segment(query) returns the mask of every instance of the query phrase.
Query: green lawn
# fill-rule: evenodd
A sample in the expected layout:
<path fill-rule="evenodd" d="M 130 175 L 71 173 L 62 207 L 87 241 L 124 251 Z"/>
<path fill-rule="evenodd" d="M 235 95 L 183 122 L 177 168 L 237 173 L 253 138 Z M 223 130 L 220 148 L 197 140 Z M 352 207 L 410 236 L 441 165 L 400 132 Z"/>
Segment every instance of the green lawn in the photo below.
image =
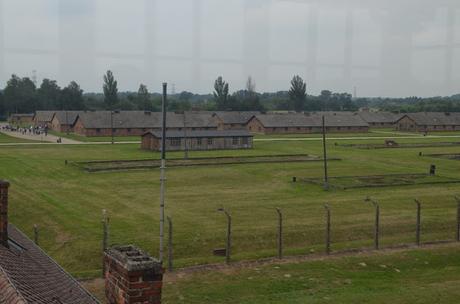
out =
<path fill-rule="evenodd" d="M 238 303 L 242 304 L 297 303 L 379 303 L 383 304 L 390 303 L 406 304 L 419 303 L 458 303 L 460 295 L 460 266 L 459 245 L 426 250 L 415 250 L 366 256 L 350 257 L 298 263 L 251 267 L 241 270 L 218 271 L 195 274 L 184 274 L 178 278 L 170 279 L 163 289 L 163 303 L 212 304 Z"/>
<path fill-rule="evenodd" d="M 333 250 L 372 246 L 373 207 L 362 200 L 368 195 L 381 202 L 382 246 L 414 242 L 415 212 L 414 197 L 422 200 L 422 240 L 454 239 L 455 233 L 456 204 L 452 196 L 460 194 L 460 185 L 422 185 L 402 187 L 325 191 L 319 186 L 291 182 L 293 176 L 320 178 L 323 171 L 321 162 L 310 163 L 258 164 L 173 168 L 167 170 L 166 214 L 173 218 L 175 230 L 174 239 L 175 265 L 179 267 L 191 265 L 223 261 L 222 257 L 212 257 L 212 248 L 223 247 L 226 227 L 223 215 L 215 210 L 223 206 L 231 212 L 233 219 L 233 260 L 252 259 L 274 256 L 276 252 L 276 207 L 282 208 L 285 218 L 285 242 L 287 255 L 303 254 L 322 251 L 324 247 L 324 203 L 330 203 L 332 210 Z M 141 151 L 138 144 L 126 145 L 51 145 L 8 147 L 0 147 L 0 176 L 11 181 L 10 205 L 11 221 L 31 236 L 34 223 L 40 225 L 41 246 L 68 270 L 77 276 L 92 277 L 98 275 L 101 267 L 101 209 L 107 209 L 110 216 L 110 244 L 134 243 L 156 256 L 158 248 L 159 192 L 159 169 L 150 170 L 98 173 L 87 173 L 75 166 L 65 166 L 65 161 L 112 160 L 158 158 L 158 153 Z M 426 153 L 459 153 L 459 147 L 365 150 L 334 146 L 334 142 L 363 142 L 334 140 L 328 143 L 329 157 L 342 157 L 342 161 L 330 163 L 330 176 L 408 173 L 426 173 L 431 163 L 437 164 L 439 175 L 460 179 L 459 161 L 418 156 L 419 151 Z M 249 155 L 303 154 L 321 155 L 321 141 L 256 142 L 256 149 L 241 151 L 192 152 L 191 157 Z M 456 139 L 428 139 L 412 138 L 400 142 L 443 141 Z M 183 153 L 171 153 L 170 157 L 181 157 Z M 364 142 L 381 142 L 382 138 Z"/>

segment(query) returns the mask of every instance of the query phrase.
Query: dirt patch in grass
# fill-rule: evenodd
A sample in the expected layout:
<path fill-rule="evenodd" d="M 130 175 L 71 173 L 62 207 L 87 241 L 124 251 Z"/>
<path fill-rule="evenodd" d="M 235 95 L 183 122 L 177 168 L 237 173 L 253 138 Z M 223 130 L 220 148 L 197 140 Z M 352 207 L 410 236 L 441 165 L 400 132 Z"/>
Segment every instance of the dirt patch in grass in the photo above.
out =
<path fill-rule="evenodd" d="M 300 162 L 309 162 L 322 161 L 322 158 L 312 155 L 264 155 L 260 156 L 223 157 L 203 158 L 177 159 L 167 159 L 167 167 L 203 166 L 208 166 L 240 164 L 263 163 L 277 163 Z M 101 172 L 108 171 L 131 170 L 160 168 L 160 160 L 156 159 L 145 159 L 143 160 L 126 160 L 104 161 L 97 161 L 77 162 L 71 163 L 77 166 L 88 172 Z M 341 160 L 336 158 L 331 158 L 330 161 Z"/>
<path fill-rule="evenodd" d="M 441 176 L 432 176 L 428 174 L 412 174 L 392 174 L 380 175 L 358 176 L 347 176 L 329 177 L 329 186 L 333 188 L 345 190 L 348 189 L 364 188 L 379 187 L 402 186 L 410 185 L 431 184 L 437 184 L 460 183 L 460 180 Z M 304 178 L 300 180 L 311 184 L 324 185 L 324 179 L 313 178 Z"/>

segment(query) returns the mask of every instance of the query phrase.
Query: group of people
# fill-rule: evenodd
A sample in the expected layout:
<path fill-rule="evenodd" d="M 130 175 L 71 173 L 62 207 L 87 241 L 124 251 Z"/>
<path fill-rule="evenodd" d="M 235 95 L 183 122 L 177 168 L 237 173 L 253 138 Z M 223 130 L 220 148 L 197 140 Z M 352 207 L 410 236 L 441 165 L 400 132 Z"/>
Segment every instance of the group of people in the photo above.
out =
<path fill-rule="evenodd" d="M 18 132 L 24 135 L 43 135 L 47 136 L 48 134 L 48 128 L 47 126 L 41 127 L 43 126 L 34 126 L 24 127 L 9 125 L 4 125 L 6 126 L 2 126 L 2 129 L 7 131 Z"/>

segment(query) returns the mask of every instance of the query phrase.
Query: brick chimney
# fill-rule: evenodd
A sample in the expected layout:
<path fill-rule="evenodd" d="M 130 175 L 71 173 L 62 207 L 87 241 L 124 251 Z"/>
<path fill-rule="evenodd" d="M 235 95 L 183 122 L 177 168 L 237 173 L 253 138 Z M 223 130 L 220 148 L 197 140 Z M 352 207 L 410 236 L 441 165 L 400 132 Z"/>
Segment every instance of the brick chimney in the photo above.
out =
<path fill-rule="evenodd" d="M 108 249 L 105 253 L 105 291 L 108 304 L 130 304 L 134 303 L 155 304 L 161 304 L 162 280 L 164 271 L 160 262 L 146 254 L 134 246 L 130 245 L 126 246 L 118 246 Z"/>
<path fill-rule="evenodd" d="M 9 182 L 2 180 L 0 180 L 0 245 L 3 246 L 8 247 L 8 194 Z"/>

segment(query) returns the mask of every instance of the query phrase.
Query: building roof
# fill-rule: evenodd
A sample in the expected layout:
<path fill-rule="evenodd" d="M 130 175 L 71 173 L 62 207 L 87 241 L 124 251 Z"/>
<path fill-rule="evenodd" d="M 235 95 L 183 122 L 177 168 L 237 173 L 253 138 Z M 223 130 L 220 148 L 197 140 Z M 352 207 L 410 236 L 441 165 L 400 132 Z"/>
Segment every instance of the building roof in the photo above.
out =
<path fill-rule="evenodd" d="M 421 112 L 419 113 L 409 113 L 402 116 L 398 121 L 404 117 L 408 117 L 414 121 L 418 125 L 425 125 L 429 126 L 442 125 L 460 125 L 460 113 L 454 113 L 432 112 Z"/>
<path fill-rule="evenodd" d="M 244 111 L 240 112 L 236 111 L 216 111 L 218 112 L 214 112 L 214 115 L 221 119 L 224 123 L 225 124 L 246 124 L 253 116 L 258 115 L 261 113 L 257 111 Z"/>
<path fill-rule="evenodd" d="M 0 288 L 2 292 L 0 295 L 0 303 L 17 303 L 9 301 L 11 299 L 24 301 L 20 303 L 51 304 L 56 303 L 72 304 L 77 303 L 81 304 L 100 303 L 90 294 L 73 278 L 68 274 L 55 262 L 45 253 L 13 225 L 9 225 L 9 248 L 0 245 Z M 4 294 L 2 286 L 6 287 Z"/>
<path fill-rule="evenodd" d="M 73 125 L 77 118 L 81 113 L 84 113 L 84 111 L 56 111 L 54 117 L 55 118 L 58 120 L 60 124 L 65 125 Z"/>
<path fill-rule="evenodd" d="M 192 138 L 211 138 L 234 137 L 254 137 L 246 130 L 198 130 L 194 131 L 166 131 L 166 138 L 185 138 L 183 137 Z M 150 134 L 157 138 L 161 138 L 162 134 L 161 131 L 151 131 L 144 134 L 143 137 Z"/>
<path fill-rule="evenodd" d="M 358 114 L 362 119 L 368 123 L 394 123 L 400 119 L 403 115 L 401 114 L 397 114 L 389 112 L 374 112 L 364 111 L 362 112 L 358 112 Z"/>
<path fill-rule="evenodd" d="M 113 114 L 113 128 L 117 129 L 124 128 L 138 128 L 144 129 L 162 128 L 162 113 L 158 112 L 130 111 L 120 111 Z M 83 112 L 78 115 L 84 127 L 88 129 L 93 129 L 97 128 L 101 129 L 112 128 L 112 119 L 110 111 L 95 111 L 93 112 Z M 217 123 L 212 118 L 212 113 L 187 112 L 185 115 L 185 125 L 189 128 L 217 128 Z M 179 114 L 171 112 L 167 112 L 167 128 L 184 128 L 184 114 Z"/>
<path fill-rule="evenodd" d="M 368 124 L 357 114 L 350 112 L 313 112 L 309 113 L 269 114 L 262 114 L 254 116 L 266 127 L 318 127 L 322 127 L 322 116 L 325 115 L 325 124 L 329 127 L 368 127 Z"/>
<path fill-rule="evenodd" d="M 53 118 L 56 111 L 36 111 L 34 118 L 35 121 L 42 122 L 51 122 Z"/>

